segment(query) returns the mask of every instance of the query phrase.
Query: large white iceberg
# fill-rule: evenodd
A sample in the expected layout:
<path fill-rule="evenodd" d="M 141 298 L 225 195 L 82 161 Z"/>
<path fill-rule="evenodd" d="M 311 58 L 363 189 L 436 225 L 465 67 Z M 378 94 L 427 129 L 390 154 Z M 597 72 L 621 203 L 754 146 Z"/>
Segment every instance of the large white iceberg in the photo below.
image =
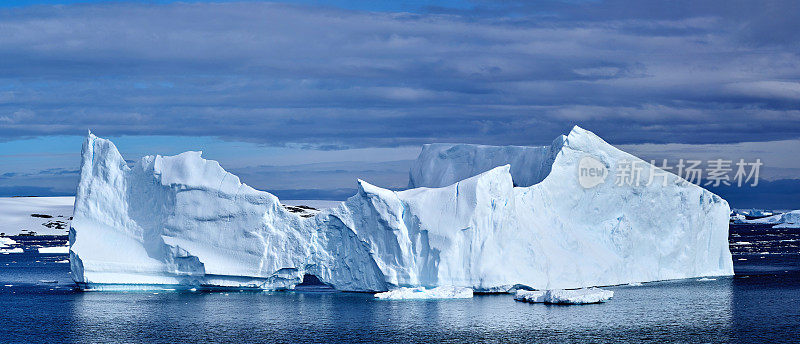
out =
<path fill-rule="evenodd" d="M 611 146 L 591 133 L 578 127 L 557 139 L 541 162 L 539 182 L 527 187 L 514 187 L 512 167 L 506 164 L 439 188 L 419 188 L 396 192 L 358 181 L 358 193 L 337 207 L 307 218 L 288 212 L 273 195 L 242 184 L 237 177 L 224 171 L 217 162 L 202 159 L 198 151 L 172 156 L 146 156 L 130 168 L 111 142 L 89 134 L 83 148 L 81 174 L 70 232 L 70 260 L 74 279 L 82 288 L 122 288 L 164 285 L 277 289 L 294 287 L 308 273 L 337 289 L 349 291 L 384 291 L 397 287 L 456 286 L 482 291 L 506 291 L 518 284 L 538 289 L 564 289 L 683 278 L 734 274 L 727 242 L 729 206 L 723 199 L 670 173 L 665 187 L 660 183 L 618 186 L 610 180 L 587 189 L 578 182 L 578 165 L 587 156 L 606 167 L 612 176 L 619 161 L 632 160 L 647 164 Z"/>

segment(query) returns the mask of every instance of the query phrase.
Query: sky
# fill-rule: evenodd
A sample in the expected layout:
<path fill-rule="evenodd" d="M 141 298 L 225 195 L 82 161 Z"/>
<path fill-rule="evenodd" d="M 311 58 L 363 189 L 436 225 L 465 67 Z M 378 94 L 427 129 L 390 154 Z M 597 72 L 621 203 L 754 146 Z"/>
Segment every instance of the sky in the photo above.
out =
<path fill-rule="evenodd" d="M 423 143 L 454 142 L 506 145 L 545 145 L 577 124 L 598 134 L 607 141 L 643 158 L 762 158 L 767 185 L 757 190 L 718 191 L 735 206 L 800 208 L 800 187 L 800 163 L 796 157 L 800 142 L 800 3 L 793 1 L 512 1 L 470 0 L 430 1 L 300 1 L 272 2 L 7 0 L 0 3 L 0 196 L 74 194 L 81 144 L 87 130 L 113 140 L 131 162 L 147 154 L 174 154 L 187 150 L 200 150 L 251 185 L 282 197 L 342 199 L 354 191 L 356 177 L 398 190 L 407 185 L 408 168 Z"/>

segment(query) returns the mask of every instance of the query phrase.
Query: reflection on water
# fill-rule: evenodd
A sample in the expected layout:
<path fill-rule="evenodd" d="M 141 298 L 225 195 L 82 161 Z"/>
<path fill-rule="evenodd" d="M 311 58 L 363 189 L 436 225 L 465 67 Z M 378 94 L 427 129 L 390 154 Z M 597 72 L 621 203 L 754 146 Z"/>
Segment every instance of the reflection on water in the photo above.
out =
<path fill-rule="evenodd" d="M 91 342 L 343 342 L 524 342 L 536 341 L 599 342 L 747 342 L 794 338 L 800 321 L 800 255 L 790 250 L 776 254 L 764 254 L 763 243 L 756 237 L 745 240 L 762 246 L 755 250 L 745 248 L 733 250 L 737 275 L 708 281 L 690 280 L 647 283 L 639 287 L 614 287 L 615 298 L 605 304 L 574 306 L 555 306 L 515 302 L 510 295 L 477 296 L 467 300 L 403 301 L 376 300 L 369 294 L 328 292 L 272 292 L 211 293 L 189 292 L 77 292 L 71 289 L 67 264 L 55 263 L 64 258 L 30 253 L 0 256 L 0 342 L 58 341 L 82 343 Z M 769 240 L 787 240 L 783 237 Z"/>
<path fill-rule="evenodd" d="M 291 292 L 257 293 L 95 292 L 65 292 L 59 295 L 43 294 L 16 305 L 31 304 L 44 307 L 26 311 L 26 323 L 18 315 L 2 321 L 14 325 L 17 336 L 8 338 L 23 340 L 26 335 L 45 336 L 51 334 L 70 342 L 239 341 L 244 338 L 262 341 L 270 341 L 419 342 L 497 340 L 524 341 L 535 339 L 566 340 L 623 340 L 635 341 L 665 339 L 723 342 L 731 339 L 734 318 L 735 282 L 732 277 L 709 282 L 687 281 L 646 284 L 641 287 L 617 287 L 615 299 L 606 304 L 575 306 L 554 306 L 516 302 L 508 295 L 477 296 L 471 300 L 409 301 L 374 300 L 369 294 L 339 293 L 303 293 Z"/>

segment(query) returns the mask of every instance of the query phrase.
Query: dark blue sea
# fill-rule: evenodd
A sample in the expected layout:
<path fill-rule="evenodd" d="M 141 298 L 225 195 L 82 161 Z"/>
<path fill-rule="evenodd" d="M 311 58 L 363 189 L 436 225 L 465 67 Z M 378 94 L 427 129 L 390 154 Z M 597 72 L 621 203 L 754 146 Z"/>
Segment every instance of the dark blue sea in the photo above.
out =
<path fill-rule="evenodd" d="M 36 252 L 36 245 L 51 246 L 65 242 L 64 237 L 13 237 L 24 245 L 26 253 L 0 255 L 0 343 L 59 342 L 102 343 L 195 343 L 216 342 L 313 343 L 336 342 L 354 343 L 541 342 L 611 342 L 615 343 L 664 342 L 704 343 L 729 342 L 800 342 L 800 229 L 773 229 L 761 226 L 737 226 L 732 228 L 730 238 L 736 276 L 706 280 L 697 279 L 649 283 L 637 287 L 625 286 L 608 288 L 615 292 L 614 298 L 605 304 L 570 306 L 518 303 L 509 295 L 481 295 L 465 300 L 388 301 L 373 299 L 371 294 L 333 292 L 320 287 L 309 287 L 303 292 L 80 292 L 73 289 L 65 255 L 41 255 Z"/>

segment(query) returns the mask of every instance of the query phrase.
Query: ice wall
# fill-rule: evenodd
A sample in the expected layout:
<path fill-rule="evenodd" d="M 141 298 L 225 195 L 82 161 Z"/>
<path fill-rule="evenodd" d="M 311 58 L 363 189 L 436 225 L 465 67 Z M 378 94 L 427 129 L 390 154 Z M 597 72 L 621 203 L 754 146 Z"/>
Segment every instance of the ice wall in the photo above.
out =
<path fill-rule="evenodd" d="M 493 168 L 507 164 L 511 166 L 511 175 L 516 186 L 530 186 L 539 182 L 547 176 L 556 154 L 560 151 L 565 136 L 560 136 L 549 146 L 534 147 L 520 146 L 495 146 L 464 144 L 447 144 L 441 143 L 424 145 L 420 154 L 413 164 L 409 174 L 409 188 L 424 187 L 443 187 L 487 171 Z"/>
<path fill-rule="evenodd" d="M 284 209 L 272 194 L 254 189 L 240 182 L 238 177 L 224 171 L 217 162 L 201 159 L 201 152 L 188 152 L 169 157 L 145 156 L 130 169 L 112 142 L 89 135 L 83 147 L 81 174 L 70 233 L 70 258 L 73 277 L 80 286 L 91 288 L 126 288 L 130 285 L 167 285 L 245 287 L 272 289 L 290 287 L 301 282 L 304 274 L 312 274 L 341 290 L 383 291 L 387 288 L 365 244 L 349 229 L 327 216 L 303 218 Z"/>

